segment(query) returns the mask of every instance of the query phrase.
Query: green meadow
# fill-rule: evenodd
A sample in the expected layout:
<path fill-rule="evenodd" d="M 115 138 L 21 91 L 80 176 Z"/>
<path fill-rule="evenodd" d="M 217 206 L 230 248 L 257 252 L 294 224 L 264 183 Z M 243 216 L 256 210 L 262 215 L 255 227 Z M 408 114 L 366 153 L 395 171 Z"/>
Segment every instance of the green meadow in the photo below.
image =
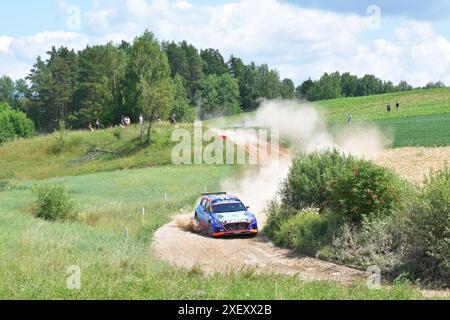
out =
<path fill-rule="evenodd" d="M 236 166 L 172 166 L 171 153 L 174 144 L 170 139 L 173 127 L 161 122 L 155 129 L 154 142 L 150 147 L 142 146 L 138 139 L 139 129 L 135 127 L 126 130 L 114 129 L 91 132 L 64 132 L 6 143 L 0 146 L 0 257 L 0 298 L 9 299 L 296 299 L 423 299 L 417 288 L 405 283 L 392 284 L 379 290 L 370 290 L 362 283 L 346 286 L 331 282 L 304 282 L 295 277 L 268 274 L 259 275 L 249 270 L 244 272 L 206 276 L 196 268 L 189 270 L 176 269 L 157 259 L 151 252 L 152 234 L 179 212 L 191 212 L 198 195 L 205 190 L 217 190 L 223 179 L 239 174 L 243 168 Z M 359 98 L 336 99 L 317 103 L 329 123 L 344 123 L 348 113 L 352 112 L 355 123 L 374 123 L 394 137 L 393 147 L 416 146 L 444 146 L 450 144 L 450 89 L 435 89 Z M 33 217 L 34 196 L 32 189 L 39 184 L 62 184 L 71 193 L 81 220 L 74 223 L 47 222 Z M 67 266 L 80 265 L 82 272 L 82 288 L 79 292 L 66 289 Z M 399 99 L 402 108 L 389 114 L 385 111 L 385 103 L 395 104 L 395 99 Z M 230 123 L 244 119 L 242 115 L 228 119 Z M 180 125 L 185 129 L 193 131 L 192 125 Z M 125 240 L 124 229 L 129 231 L 129 239 Z M 214 125 L 214 121 L 208 121 L 206 125 Z"/>

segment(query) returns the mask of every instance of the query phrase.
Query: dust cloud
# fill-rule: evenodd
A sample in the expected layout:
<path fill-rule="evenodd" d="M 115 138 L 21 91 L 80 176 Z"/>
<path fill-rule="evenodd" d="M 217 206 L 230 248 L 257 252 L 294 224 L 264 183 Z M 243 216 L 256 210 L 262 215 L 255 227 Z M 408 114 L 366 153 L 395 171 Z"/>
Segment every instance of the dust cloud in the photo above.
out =
<path fill-rule="evenodd" d="M 376 159 L 391 142 L 391 138 L 374 126 L 362 126 L 351 124 L 336 128 L 332 133 L 316 108 L 306 103 L 278 101 L 265 101 L 257 111 L 255 117 L 246 119 L 245 122 L 248 127 L 267 128 L 274 130 L 279 130 L 280 137 L 288 141 L 290 145 L 290 150 L 285 150 L 281 148 L 278 154 L 270 154 L 267 159 L 258 162 L 264 164 L 248 170 L 239 177 L 225 180 L 221 183 L 222 190 L 240 197 L 245 203 L 251 207 L 251 211 L 256 214 L 261 224 L 266 222 L 264 210 L 268 202 L 276 198 L 280 184 L 287 176 L 293 155 L 297 152 L 312 152 L 334 148 L 344 153 L 357 157 L 371 160 Z M 232 135 L 228 137 L 238 146 L 243 140 L 251 143 L 252 139 L 233 139 Z M 257 148 L 265 147 L 264 142 L 260 141 Z"/>
<path fill-rule="evenodd" d="M 287 101 L 266 101 L 258 110 L 254 119 L 248 121 L 250 126 L 258 127 L 262 127 L 280 130 L 280 135 L 289 141 L 292 145 L 293 151 L 299 151 L 312 152 L 317 150 L 321 150 L 335 148 L 345 153 L 353 155 L 357 157 L 369 159 L 374 159 L 391 143 L 391 139 L 374 126 L 365 125 L 364 127 L 353 124 L 337 129 L 339 131 L 332 134 L 316 108 L 307 103 L 288 102 Z"/>
<path fill-rule="evenodd" d="M 179 228 L 185 231 L 195 233 L 201 233 L 201 229 L 190 214 L 182 214 L 184 215 L 179 215 L 174 218 L 175 225 Z"/>

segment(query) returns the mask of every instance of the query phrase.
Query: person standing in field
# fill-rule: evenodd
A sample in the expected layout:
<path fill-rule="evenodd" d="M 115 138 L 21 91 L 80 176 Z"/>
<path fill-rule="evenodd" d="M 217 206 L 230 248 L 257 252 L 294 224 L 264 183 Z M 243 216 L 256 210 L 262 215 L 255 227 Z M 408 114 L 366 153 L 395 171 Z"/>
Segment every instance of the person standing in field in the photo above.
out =
<path fill-rule="evenodd" d="M 349 113 L 348 116 L 348 120 L 347 118 L 348 124 L 350 124 L 351 125 L 353 121 L 353 117 L 352 113 Z"/>
<path fill-rule="evenodd" d="M 173 113 L 170 119 L 170 123 L 173 125 L 176 125 L 177 121 L 177 117 L 175 113 Z"/>
<path fill-rule="evenodd" d="M 398 100 L 396 102 L 396 109 L 398 112 L 400 108 L 400 104 Z"/>
<path fill-rule="evenodd" d="M 391 106 L 389 102 L 387 105 L 387 112 L 390 113 L 391 111 Z"/>

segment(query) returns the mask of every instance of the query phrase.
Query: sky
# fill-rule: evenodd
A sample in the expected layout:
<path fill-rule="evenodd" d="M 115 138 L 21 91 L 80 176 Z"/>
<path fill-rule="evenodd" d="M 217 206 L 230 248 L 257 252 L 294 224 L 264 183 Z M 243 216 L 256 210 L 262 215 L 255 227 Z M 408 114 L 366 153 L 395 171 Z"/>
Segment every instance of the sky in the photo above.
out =
<path fill-rule="evenodd" d="M 317 79 L 325 72 L 350 72 L 357 75 L 374 74 L 382 79 L 397 82 L 405 80 L 416 86 L 423 86 L 431 81 L 442 81 L 450 85 L 450 0 L 407 1 L 403 0 L 195 0 L 47 0 L 36 1 L 22 0 L 10 1 L 0 0 L 0 75 L 6 74 L 15 79 L 26 77 L 38 55 L 46 57 L 46 52 L 53 46 L 66 46 L 79 51 L 87 45 L 102 44 L 109 42 L 131 41 L 148 28 L 161 40 L 179 41 L 186 40 L 201 49 L 212 48 L 219 49 L 227 59 L 232 53 L 247 62 L 266 63 L 279 71 L 282 78 L 291 78 L 298 84 L 309 78 Z"/>

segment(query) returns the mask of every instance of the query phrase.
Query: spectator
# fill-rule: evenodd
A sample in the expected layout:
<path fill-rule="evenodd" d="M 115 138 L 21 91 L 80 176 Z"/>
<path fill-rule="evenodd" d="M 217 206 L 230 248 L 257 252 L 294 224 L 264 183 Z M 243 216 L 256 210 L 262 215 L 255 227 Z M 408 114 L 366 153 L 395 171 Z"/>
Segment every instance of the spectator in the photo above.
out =
<path fill-rule="evenodd" d="M 352 124 L 353 120 L 353 116 L 352 113 L 349 113 L 348 116 L 348 121 L 347 119 L 348 123 L 348 124 Z"/>
<path fill-rule="evenodd" d="M 139 116 L 139 125 L 142 126 L 144 125 L 144 118 L 142 114 Z"/>
<path fill-rule="evenodd" d="M 391 106 L 388 102 L 387 107 L 387 112 L 390 113 L 391 111 Z"/>
<path fill-rule="evenodd" d="M 396 102 L 396 108 L 398 112 L 400 108 L 400 104 L 398 100 Z"/>
<path fill-rule="evenodd" d="M 99 119 L 97 119 L 96 122 L 96 129 L 99 130 L 100 130 L 101 127 Z"/>
<path fill-rule="evenodd" d="M 176 125 L 177 121 L 177 117 L 175 113 L 173 113 L 170 119 L 170 123 L 173 125 Z"/>

